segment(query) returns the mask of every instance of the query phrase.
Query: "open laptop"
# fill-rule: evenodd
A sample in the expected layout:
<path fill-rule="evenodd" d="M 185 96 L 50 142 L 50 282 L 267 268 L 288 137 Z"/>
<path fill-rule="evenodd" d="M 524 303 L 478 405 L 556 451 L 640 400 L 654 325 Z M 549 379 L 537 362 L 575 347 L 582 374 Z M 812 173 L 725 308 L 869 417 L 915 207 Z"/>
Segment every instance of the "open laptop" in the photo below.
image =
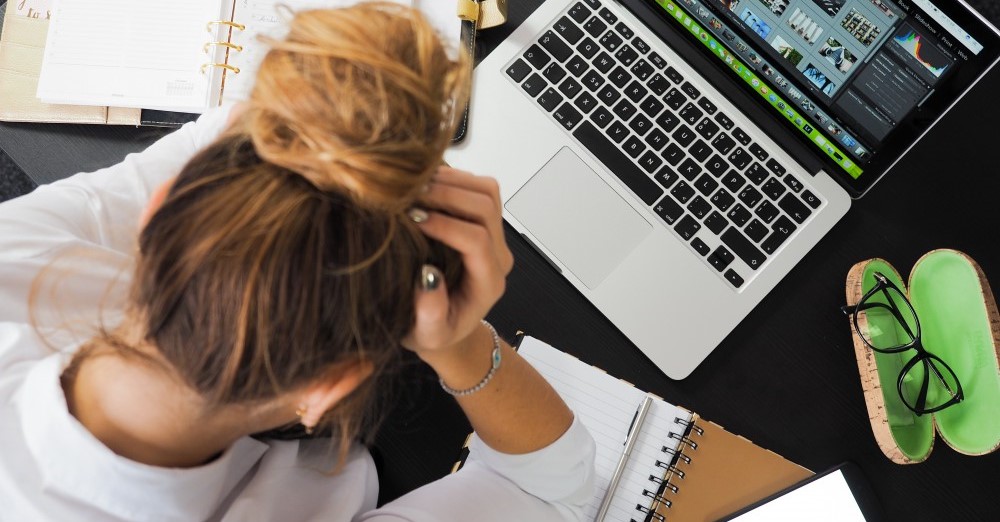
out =
<path fill-rule="evenodd" d="M 507 220 L 672 379 L 685 378 L 844 214 L 854 198 L 861 197 L 996 63 L 1000 54 L 1000 33 L 963 2 L 951 0 L 548 0 L 476 68 L 471 108 L 472 132 L 446 155 L 450 164 L 499 179 Z"/>

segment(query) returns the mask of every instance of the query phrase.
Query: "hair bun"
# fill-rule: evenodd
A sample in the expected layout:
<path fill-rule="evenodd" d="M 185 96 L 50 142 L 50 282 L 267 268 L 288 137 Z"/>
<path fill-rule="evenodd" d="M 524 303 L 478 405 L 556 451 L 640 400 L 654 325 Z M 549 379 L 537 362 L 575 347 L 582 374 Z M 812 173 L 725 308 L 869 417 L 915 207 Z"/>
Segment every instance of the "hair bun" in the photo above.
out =
<path fill-rule="evenodd" d="M 346 191 L 359 205 L 395 210 L 408 207 L 439 166 L 456 128 L 456 107 L 463 107 L 468 90 L 468 60 L 462 56 L 452 60 L 436 32 L 419 11 L 395 4 L 370 3 L 339 9 L 302 11 L 293 16 L 285 39 L 269 42 L 271 49 L 263 61 L 243 124 L 260 158 L 298 173 L 322 191 Z"/>

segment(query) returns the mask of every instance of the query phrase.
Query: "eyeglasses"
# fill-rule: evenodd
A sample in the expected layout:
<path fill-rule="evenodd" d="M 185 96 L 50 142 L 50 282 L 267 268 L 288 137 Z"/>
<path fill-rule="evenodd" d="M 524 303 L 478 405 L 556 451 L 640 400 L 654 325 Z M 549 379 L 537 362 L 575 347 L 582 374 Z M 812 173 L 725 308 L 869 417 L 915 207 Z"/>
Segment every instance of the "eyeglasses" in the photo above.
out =
<path fill-rule="evenodd" d="M 902 366 L 897 382 L 897 389 L 904 405 L 918 415 L 936 412 L 961 402 L 964 396 L 961 384 L 953 370 L 941 359 L 924 348 L 921 341 L 921 330 L 919 320 L 911 303 L 900 289 L 880 272 L 874 272 L 876 285 L 862 297 L 856 305 L 840 308 L 844 314 L 852 317 L 853 326 L 860 339 L 872 350 L 885 354 L 899 354 L 912 349 L 917 353 Z"/>

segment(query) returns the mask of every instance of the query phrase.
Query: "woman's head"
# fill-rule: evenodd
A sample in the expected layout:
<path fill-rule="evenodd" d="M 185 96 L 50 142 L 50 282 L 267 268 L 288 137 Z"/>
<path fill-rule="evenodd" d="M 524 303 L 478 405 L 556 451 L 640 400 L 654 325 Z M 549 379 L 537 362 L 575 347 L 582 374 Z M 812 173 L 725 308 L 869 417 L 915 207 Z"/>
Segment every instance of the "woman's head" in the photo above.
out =
<path fill-rule="evenodd" d="M 436 34 L 418 13 L 389 4 L 368 4 L 347 9 L 299 12 L 291 21 L 287 38 L 274 42 L 262 65 L 251 101 L 228 132 L 186 165 L 143 230 L 131 301 L 139 333 L 180 377 L 213 406 L 262 402 L 315 383 L 343 364 L 362 363 L 379 373 L 391 367 L 400 355 L 399 342 L 412 325 L 414 292 L 422 265 L 429 262 L 448 268 L 459 267 L 455 253 L 426 239 L 404 216 L 440 164 L 454 130 L 456 108 L 464 105 L 469 64 L 449 57 Z M 369 379 L 330 413 L 346 444 L 356 434 L 377 379 Z"/>

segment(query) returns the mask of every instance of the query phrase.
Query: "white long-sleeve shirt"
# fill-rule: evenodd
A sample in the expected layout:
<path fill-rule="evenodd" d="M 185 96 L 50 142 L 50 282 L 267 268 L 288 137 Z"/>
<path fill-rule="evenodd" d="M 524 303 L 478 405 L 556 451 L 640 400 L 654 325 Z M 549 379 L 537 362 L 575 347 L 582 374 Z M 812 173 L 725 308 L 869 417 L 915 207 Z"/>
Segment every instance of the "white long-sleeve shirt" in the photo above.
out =
<path fill-rule="evenodd" d="M 136 244 L 140 216 L 154 188 L 175 175 L 195 152 L 210 143 L 226 125 L 227 108 L 208 113 L 115 166 L 92 173 L 81 173 L 0 205 L 0 521 L 86 520 L 135 521 L 257 520 L 398 521 L 519 521 L 578 520 L 592 495 L 594 442 L 578 420 L 556 443 L 528 455 L 509 455 L 495 451 L 474 436 L 467 465 L 459 472 L 418 489 L 376 510 L 378 486 L 374 463 L 365 448 L 354 447 L 342 472 L 335 475 L 328 441 L 260 441 L 247 437 L 238 441 L 216 460 L 198 468 L 176 469 L 148 466 L 116 455 L 95 438 L 68 411 L 59 378 L 77 345 L 95 331 L 81 327 L 112 320 L 120 309 Z M 43 284 L 33 290 L 33 281 L 44 270 Z M 33 292 L 37 303 L 28 307 Z"/>

